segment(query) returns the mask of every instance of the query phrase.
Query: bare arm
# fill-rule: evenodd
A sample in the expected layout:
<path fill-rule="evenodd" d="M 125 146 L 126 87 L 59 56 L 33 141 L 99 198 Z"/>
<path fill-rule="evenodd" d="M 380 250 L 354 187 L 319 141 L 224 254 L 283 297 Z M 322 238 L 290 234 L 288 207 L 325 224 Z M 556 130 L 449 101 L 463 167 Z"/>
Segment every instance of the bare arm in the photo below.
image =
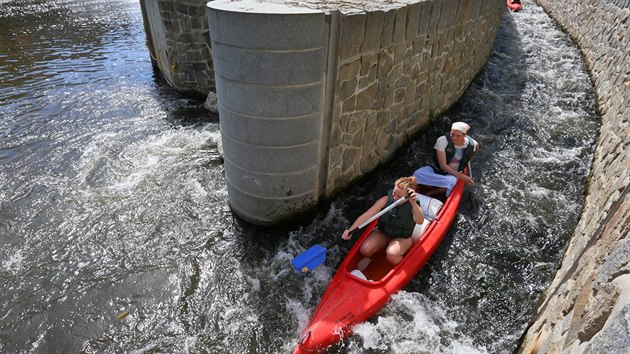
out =
<path fill-rule="evenodd" d="M 417 203 L 417 196 L 415 192 L 411 189 L 407 191 L 411 193 L 411 195 L 409 198 L 409 202 L 411 203 L 412 207 L 412 212 L 413 218 L 416 224 L 422 224 L 424 221 L 424 216 L 422 212 L 421 206 Z"/>
<path fill-rule="evenodd" d="M 342 236 L 342 238 L 346 240 L 350 238 L 349 232 L 357 227 L 375 215 L 380 211 L 386 206 L 388 197 L 384 196 L 379 199 L 366 211 L 356 219 L 349 229 L 345 230 Z"/>
<path fill-rule="evenodd" d="M 450 167 L 446 160 L 446 154 L 444 151 L 436 150 L 436 153 L 440 167 L 444 171 L 454 176 L 459 179 L 462 179 L 466 185 L 471 185 L 475 182 L 468 176 Z"/>

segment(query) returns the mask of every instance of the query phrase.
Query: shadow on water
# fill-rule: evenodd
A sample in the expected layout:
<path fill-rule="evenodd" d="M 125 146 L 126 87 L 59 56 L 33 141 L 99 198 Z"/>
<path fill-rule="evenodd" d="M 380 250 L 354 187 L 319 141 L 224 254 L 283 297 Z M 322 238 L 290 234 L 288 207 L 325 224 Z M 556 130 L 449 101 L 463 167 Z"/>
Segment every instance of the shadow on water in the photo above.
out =
<path fill-rule="evenodd" d="M 190 97 L 184 94 L 175 91 L 165 78 L 158 68 L 153 67 L 153 79 L 155 83 L 156 93 L 158 100 L 161 104 L 162 111 L 168 112 L 165 120 L 174 126 L 189 127 L 201 127 L 210 123 L 219 124 L 219 115 L 209 111 L 204 108 L 204 101 Z M 171 104 L 175 101 L 177 104 Z"/>

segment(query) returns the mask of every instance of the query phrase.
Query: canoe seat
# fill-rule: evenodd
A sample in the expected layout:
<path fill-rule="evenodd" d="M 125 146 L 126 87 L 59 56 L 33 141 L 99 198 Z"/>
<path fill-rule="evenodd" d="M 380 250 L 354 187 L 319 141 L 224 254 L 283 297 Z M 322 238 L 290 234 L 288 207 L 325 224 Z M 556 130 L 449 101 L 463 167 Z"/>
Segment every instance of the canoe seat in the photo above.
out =
<path fill-rule="evenodd" d="M 412 236 L 414 245 L 420 238 L 430 223 L 430 219 L 432 220 L 436 218 L 443 204 L 440 200 L 426 196 L 427 195 L 419 194 L 417 192 L 417 197 L 420 202 L 425 218 L 423 224 L 416 224 Z"/>
<path fill-rule="evenodd" d="M 412 236 L 413 244 L 415 244 L 419 240 L 430 223 L 430 221 L 429 221 L 425 218 L 424 222 L 421 224 L 416 224 Z"/>
<path fill-rule="evenodd" d="M 431 219 L 436 218 L 444 203 L 438 199 L 427 196 L 422 194 L 416 193 L 417 198 L 420 202 L 424 215 Z"/>

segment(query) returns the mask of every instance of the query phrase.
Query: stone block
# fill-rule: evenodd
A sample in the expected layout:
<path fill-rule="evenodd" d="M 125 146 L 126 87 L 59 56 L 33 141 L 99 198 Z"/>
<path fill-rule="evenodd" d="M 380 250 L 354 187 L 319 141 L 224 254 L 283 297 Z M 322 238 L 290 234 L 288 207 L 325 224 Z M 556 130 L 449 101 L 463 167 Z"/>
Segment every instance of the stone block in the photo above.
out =
<path fill-rule="evenodd" d="M 479 18 L 483 14 L 482 9 L 484 2 L 485 1 L 471 1 L 471 10 L 470 8 L 471 13 L 470 18 L 475 19 Z"/>
<path fill-rule="evenodd" d="M 224 45 L 216 42 L 213 49 L 215 71 L 220 74 L 222 78 L 239 82 L 258 85 L 286 85 L 317 84 L 321 82 L 324 71 L 324 49 L 321 45 L 307 50 L 281 51 L 253 50 Z"/>
<path fill-rule="evenodd" d="M 191 32 L 192 30 L 192 26 L 191 22 L 189 18 L 180 18 L 179 22 L 179 26 L 182 32 L 187 33 Z M 190 42 L 192 41 L 186 40 L 186 42 Z"/>
<path fill-rule="evenodd" d="M 273 199 L 281 199 L 313 193 L 316 184 L 318 168 L 314 165 L 310 168 L 304 170 L 287 172 L 282 174 L 270 173 L 264 173 L 239 166 L 234 165 L 231 161 L 226 159 L 224 164 L 226 176 L 233 187 L 246 194 Z"/>
<path fill-rule="evenodd" d="M 201 52 L 199 51 L 187 51 L 185 54 L 185 61 L 188 62 L 199 62 L 205 59 L 201 56 Z"/>
<path fill-rule="evenodd" d="M 183 15 L 188 16 L 189 14 L 189 6 L 185 4 L 180 4 L 182 3 L 175 2 L 174 4 L 174 8 L 176 12 L 180 15 Z"/>
<path fill-rule="evenodd" d="M 172 2 L 158 1 L 158 7 L 163 18 L 171 12 L 175 12 L 175 4 Z"/>
<path fill-rule="evenodd" d="M 344 147 L 344 148 L 348 146 L 352 146 L 354 140 L 354 136 L 351 134 L 344 133 L 342 139 L 342 144 Z"/>
<path fill-rule="evenodd" d="M 315 192 L 303 195 L 297 195 L 284 198 L 273 198 L 245 193 L 231 185 L 228 178 L 227 188 L 230 207 L 238 216 L 251 223 L 261 225 L 274 225 L 286 220 L 294 215 L 297 216 L 302 212 L 314 207 L 317 202 Z"/>
<path fill-rule="evenodd" d="M 408 5 L 407 13 L 406 30 L 405 36 L 407 41 L 413 40 L 417 37 L 420 24 L 421 12 L 421 2 L 416 2 Z"/>
<path fill-rule="evenodd" d="M 367 132 L 364 136 L 364 143 L 362 146 L 362 156 L 363 158 L 367 157 L 371 157 L 370 160 L 372 160 L 375 155 L 374 153 L 374 149 L 376 144 L 376 131 L 372 130 L 374 131 Z M 364 170 L 363 166 L 362 165 L 362 170 Z"/>
<path fill-rule="evenodd" d="M 379 162 L 378 157 L 374 152 L 371 152 L 367 155 L 363 156 L 360 162 L 360 169 L 362 173 L 367 173 L 373 170 L 377 166 Z"/>
<path fill-rule="evenodd" d="M 357 88 L 359 90 L 363 90 L 369 86 L 371 82 L 366 78 L 364 77 L 360 79 Z"/>
<path fill-rule="evenodd" d="M 262 146 L 276 146 L 278 147 L 299 145 L 316 141 L 320 138 L 321 132 L 321 114 L 315 113 L 310 115 L 290 117 L 258 117 L 240 114 L 223 108 L 220 113 L 220 126 L 222 133 L 227 135 L 234 140 Z"/>
<path fill-rule="evenodd" d="M 449 4 L 442 6 L 442 10 L 440 16 L 437 29 L 438 33 L 443 32 L 447 30 L 451 27 L 455 25 L 457 20 L 457 15 L 459 4 L 463 1 L 457 1 L 453 2 L 449 2 Z"/>
<path fill-rule="evenodd" d="M 384 27 L 385 16 L 385 12 L 381 11 L 369 11 L 366 15 L 366 19 L 365 34 L 360 52 L 364 53 L 374 51 L 378 49 L 380 45 L 382 32 Z"/>
<path fill-rule="evenodd" d="M 254 49 L 281 50 L 309 49 L 321 47 L 325 37 L 325 14 L 321 11 L 281 4 L 246 2 L 232 2 L 228 0 L 212 1 L 207 4 L 210 30 L 212 41 L 231 46 Z"/>
<path fill-rule="evenodd" d="M 191 17 L 190 22 L 192 29 L 193 30 L 197 31 L 202 30 L 205 28 L 203 27 L 207 27 L 207 21 L 200 19 L 202 18 L 195 17 Z"/>
<path fill-rule="evenodd" d="M 458 10 L 456 18 L 455 24 L 460 24 L 470 20 L 471 6 L 474 1 L 461 1 L 459 2 L 458 3 Z"/>
<path fill-rule="evenodd" d="M 433 33 L 437 33 L 438 31 L 438 24 L 441 18 L 442 14 L 442 10 L 444 6 L 448 6 L 450 5 L 445 5 L 440 1 L 435 1 L 432 3 L 431 14 L 429 18 L 428 31 L 428 32 Z"/>
<path fill-rule="evenodd" d="M 349 80 L 357 77 L 362 67 L 362 59 L 358 59 L 344 64 L 340 66 L 339 71 L 338 78 L 341 80 Z"/>
<path fill-rule="evenodd" d="M 351 134 L 355 134 L 359 132 L 363 132 L 366 126 L 368 114 L 367 112 L 361 112 L 350 115 L 348 121 L 347 132 Z"/>
<path fill-rule="evenodd" d="M 310 85 L 284 86 L 266 86 L 245 84 L 235 81 L 221 79 L 216 81 L 217 93 L 220 102 L 222 106 L 234 112 L 245 115 L 267 117 L 292 117 L 309 115 L 315 113 L 320 112 L 322 91 L 321 83 L 317 83 Z M 221 72 L 217 70 L 217 75 L 221 76 Z"/>
<path fill-rule="evenodd" d="M 378 64 L 378 60 L 377 62 L 378 57 L 376 54 L 370 53 L 371 54 L 366 54 L 361 56 L 360 63 L 360 72 L 358 73 L 360 76 L 364 76 L 370 74 L 373 68 L 375 68 Z"/>
<path fill-rule="evenodd" d="M 356 96 L 354 96 L 343 102 L 342 108 L 342 112 L 343 114 L 355 111 L 356 105 Z"/>
<path fill-rule="evenodd" d="M 346 150 L 345 148 L 343 155 L 343 159 L 342 172 L 345 173 L 350 170 L 354 168 L 355 165 L 359 163 L 360 151 L 360 149 L 354 148 L 347 148 Z"/>
<path fill-rule="evenodd" d="M 407 7 L 400 7 L 396 12 L 394 28 L 392 40 L 393 44 L 399 44 L 405 42 L 406 38 L 407 18 Z"/>
<path fill-rule="evenodd" d="M 402 62 L 406 59 L 407 50 L 408 48 L 407 44 L 403 43 L 400 43 L 394 46 L 394 61 L 397 65 L 398 64 Z"/>
<path fill-rule="evenodd" d="M 380 47 L 385 48 L 392 44 L 392 40 L 393 36 L 395 23 L 397 12 L 394 8 L 385 12 L 384 18 L 383 29 L 381 35 Z"/>
<path fill-rule="evenodd" d="M 376 97 L 378 86 L 377 84 L 374 84 L 369 87 L 357 95 L 357 99 L 356 108 L 358 110 L 367 110 L 372 109 Z"/>
<path fill-rule="evenodd" d="M 431 32 L 429 28 L 430 23 L 433 10 L 433 3 L 430 1 L 422 1 L 420 8 L 420 20 L 418 28 L 418 37 L 421 37 Z"/>
<path fill-rule="evenodd" d="M 352 80 L 342 81 L 341 83 L 341 87 L 339 92 L 338 97 L 340 100 L 344 101 L 353 96 L 357 90 L 357 79 L 350 79 Z"/>
<path fill-rule="evenodd" d="M 188 7 L 188 15 L 189 15 L 194 18 L 202 18 L 206 16 L 206 1 L 204 1 L 199 3 L 199 5 L 192 5 Z"/>
<path fill-rule="evenodd" d="M 225 159 L 230 161 L 233 165 L 246 169 L 252 173 L 268 173 L 285 174 L 310 169 L 317 165 L 317 157 L 319 154 L 319 143 L 317 141 L 305 144 L 293 146 L 280 146 L 282 147 L 256 145 L 235 140 L 226 134 L 222 134 L 223 147 L 225 155 Z M 219 109 L 221 115 L 221 106 Z"/>
<path fill-rule="evenodd" d="M 354 14 L 349 14 L 342 17 L 341 30 L 341 42 L 339 46 L 339 54 L 340 58 L 344 59 L 356 56 L 360 53 L 365 33 L 366 21 L 366 17 L 365 13 L 352 13 Z"/>

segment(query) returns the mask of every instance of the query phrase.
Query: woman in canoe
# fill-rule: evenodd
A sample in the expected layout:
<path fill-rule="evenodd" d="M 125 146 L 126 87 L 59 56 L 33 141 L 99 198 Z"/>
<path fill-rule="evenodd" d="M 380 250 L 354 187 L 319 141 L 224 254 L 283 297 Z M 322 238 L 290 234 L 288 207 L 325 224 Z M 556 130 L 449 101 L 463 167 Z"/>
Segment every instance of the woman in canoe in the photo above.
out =
<path fill-rule="evenodd" d="M 438 138 L 434 146 L 434 164 L 430 166 L 425 166 L 418 169 L 413 174 L 420 185 L 439 187 L 439 189 L 422 193 L 428 195 L 433 195 L 445 192 L 446 196 L 449 196 L 458 179 L 462 179 L 465 185 L 474 185 L 474 180 L 463 172 L 468 163 L 479 150 L 479 143 L 466 134 L 471 127 L 463 122 L 457 122 L 452 124 L 450 134 L 446 134 Z"/>
<path fill-rule="evenodd" d="M 350 230 L 354 229 L 383 209 L 400 199 L 405 197 L 408 199 L 381 216 L 377 226 L 361 245 L 360 251 L 364 258 L 358 263 L 357 268 L 362 271 L 366 269 L 371 261 L 371 257 L 386 246 L 386 257 L 388 262 L 393 265 L 398 264 L 412 245 L 412 234 L 416 224 L 422 224 L 424 220 L 421 207 L 415 193 L 416 177 L 401 177 L 394 184 L 394 188 L 378 200 L 366 211 L 356 219 L 349 229 L 344 230 L 342 238 L 346 240 L 350 238 Z"/>

